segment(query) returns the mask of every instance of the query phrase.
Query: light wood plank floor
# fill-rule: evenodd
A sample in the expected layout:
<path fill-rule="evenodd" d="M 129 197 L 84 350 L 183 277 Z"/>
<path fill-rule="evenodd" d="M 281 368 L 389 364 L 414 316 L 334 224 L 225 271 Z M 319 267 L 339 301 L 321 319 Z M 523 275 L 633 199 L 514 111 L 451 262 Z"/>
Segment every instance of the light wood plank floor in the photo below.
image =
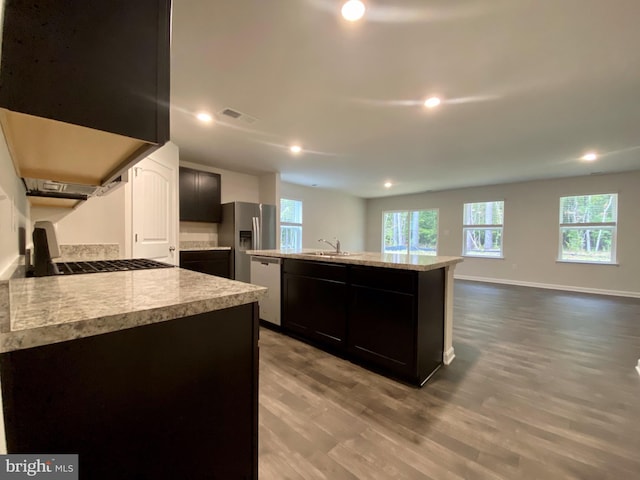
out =
<path fill-rule="evenodd" d="M 261 480 L 305 479 L 474 479 L 581 479 L 640 480 L 640 377 L 634 368 L 640 356 L 640 300 L 578 294 L 528 288 L 456 281 L 454 319 L 454 343 L 456 358 L 451 366 L 441 368 L 422 389 L 406 386 L 370 372 L 300 342 L 263 328 L 261 334 L 259 438 L 259 471 Z"/>

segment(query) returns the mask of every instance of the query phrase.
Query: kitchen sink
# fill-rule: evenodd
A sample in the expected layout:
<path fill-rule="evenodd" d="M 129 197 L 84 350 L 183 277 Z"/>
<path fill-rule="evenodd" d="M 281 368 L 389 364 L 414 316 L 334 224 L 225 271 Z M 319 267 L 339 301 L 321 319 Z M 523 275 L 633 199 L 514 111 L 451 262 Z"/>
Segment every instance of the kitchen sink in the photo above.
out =
<path fill-rule="evenodd" d="M 340 257 L 356 255 L 348 252 L 339 252 L 339 253 L 331 251 L 318 251 L 316 252 L 312 252 L 304 253 L 304 255 L 318 256 L 323 257 Z"/>

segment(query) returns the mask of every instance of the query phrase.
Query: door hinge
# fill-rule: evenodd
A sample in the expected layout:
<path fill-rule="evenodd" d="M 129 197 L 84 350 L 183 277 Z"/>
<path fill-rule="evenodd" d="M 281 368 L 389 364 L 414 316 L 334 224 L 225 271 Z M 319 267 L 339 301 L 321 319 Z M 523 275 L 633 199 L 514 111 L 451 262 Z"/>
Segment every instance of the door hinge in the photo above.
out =
<path fill-rule="evenodd" d="M 138 240 L 138 235 L 136 232 L 135 237 L 135 241 L 137 244 Z"/>

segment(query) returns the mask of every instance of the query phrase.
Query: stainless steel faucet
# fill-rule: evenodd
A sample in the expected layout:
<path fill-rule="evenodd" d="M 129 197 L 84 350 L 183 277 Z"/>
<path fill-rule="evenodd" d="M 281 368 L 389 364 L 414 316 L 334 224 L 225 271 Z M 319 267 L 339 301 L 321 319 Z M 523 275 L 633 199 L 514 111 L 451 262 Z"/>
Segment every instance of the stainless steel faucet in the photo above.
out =
<path fill-rule="evenodd" d="M 336 243 L 335 245 L 332 243 L 322 238 L 317 241 L 326 243 L 334 248 L 335 248 L 337 254 L 340 254 L 341 252 L 341 247 L 340 242 L 336 237 L 335 239 Z"/>

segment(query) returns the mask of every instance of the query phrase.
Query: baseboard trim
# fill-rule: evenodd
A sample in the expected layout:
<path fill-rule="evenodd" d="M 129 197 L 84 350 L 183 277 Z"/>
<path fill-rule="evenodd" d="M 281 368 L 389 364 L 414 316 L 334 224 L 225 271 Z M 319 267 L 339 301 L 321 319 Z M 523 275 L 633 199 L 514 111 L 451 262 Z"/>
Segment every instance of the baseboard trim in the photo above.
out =
<path fill-rule="evenodd" d="M 635 298 L 640 298 L 640 292 L 612 290 L 608 290 L 574 286 L 542 283 L 511 280 L 495 278 L 463 275 L 454 275 L 454 279 L 459 280 L 465 280 L 477 282 L 491 283 L 520 286 L 556 290 L 603 295 Z"/>
<path fill-rule="evenodd" d="M 446 366 L 447 365 L 451 364 L 455 357 L 454 347 L 450 347 L 447 351 L 444 352 L 443 357 L 443 362 Z"/>
<path fill-rule="evenodd" d="M 637 366 L 635 367 L 639 375 L 640 375 L 640 360 L 639 358 Z"/>

